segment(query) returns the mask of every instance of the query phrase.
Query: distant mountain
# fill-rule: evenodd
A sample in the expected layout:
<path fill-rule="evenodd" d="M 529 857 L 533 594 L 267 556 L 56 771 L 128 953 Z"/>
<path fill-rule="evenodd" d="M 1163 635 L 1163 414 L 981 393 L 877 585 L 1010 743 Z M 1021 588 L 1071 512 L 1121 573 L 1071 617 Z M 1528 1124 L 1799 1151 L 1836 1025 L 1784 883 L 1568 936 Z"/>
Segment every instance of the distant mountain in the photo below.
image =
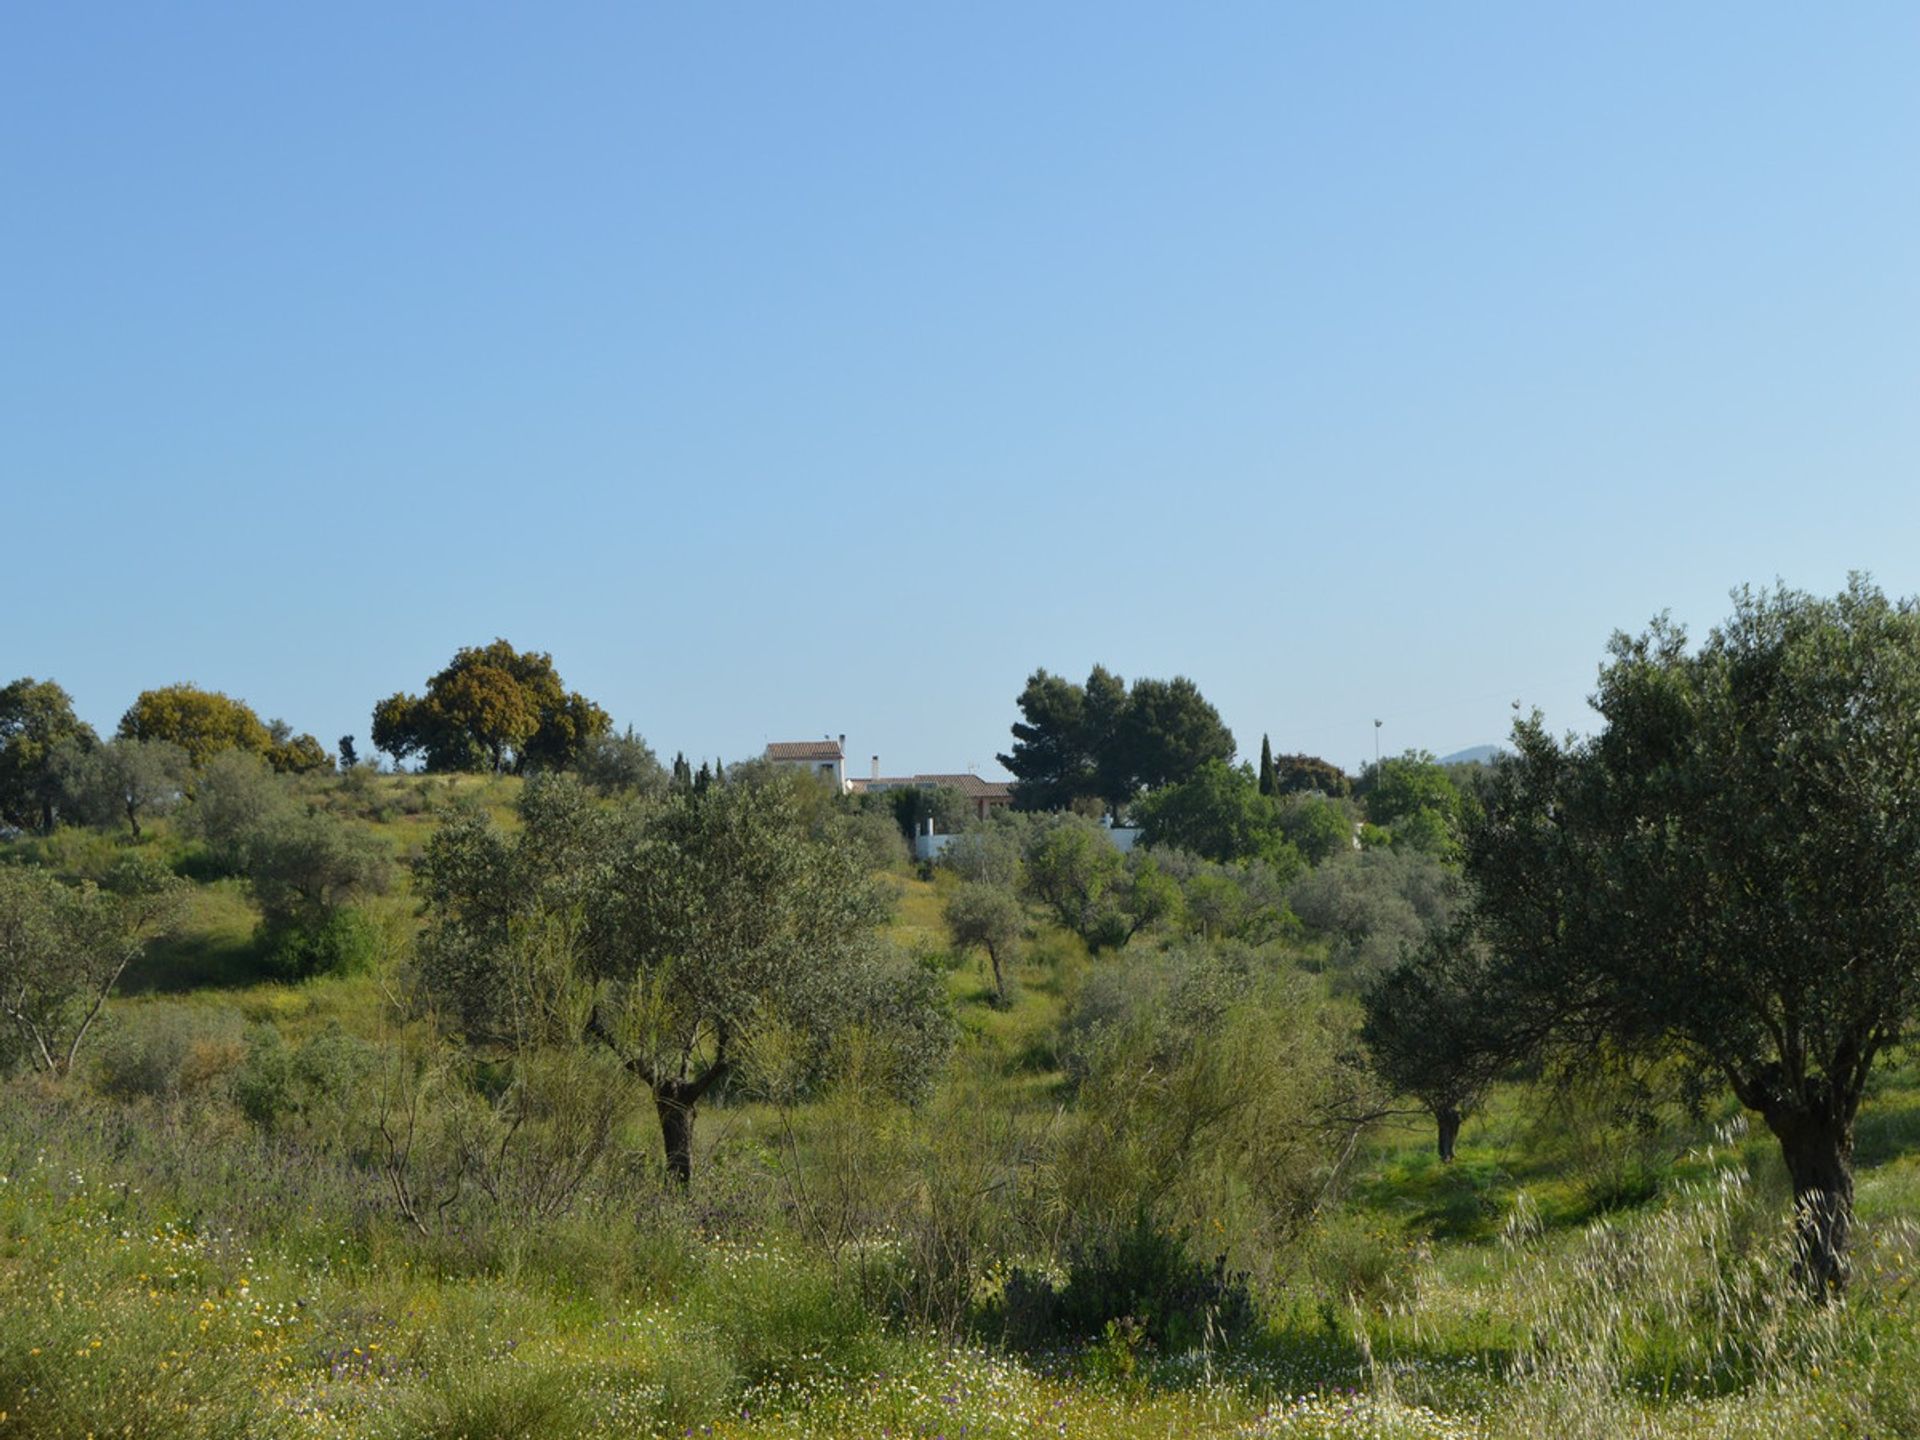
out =
<path fill-rule="evenodd" d="M 1505 747 L 1493 744 L 1483 744 L 1459 751 L 1440 758 L 1439 763 L 1445 765 L 1476 763 L 1488 763 L 1505 753 Z"/>

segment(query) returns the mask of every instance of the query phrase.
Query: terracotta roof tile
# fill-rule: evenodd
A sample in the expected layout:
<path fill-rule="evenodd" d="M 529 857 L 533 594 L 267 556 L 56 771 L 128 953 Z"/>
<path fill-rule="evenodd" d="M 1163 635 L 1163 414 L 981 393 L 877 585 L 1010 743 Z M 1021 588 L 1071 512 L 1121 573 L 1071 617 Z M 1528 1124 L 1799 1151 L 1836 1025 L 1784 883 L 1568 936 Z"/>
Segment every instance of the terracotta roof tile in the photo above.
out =
<path fill-rule="evenodd" d="M 843 760 L 844 754 L 841 744 L 834 740 L 815 740 L 791 742 L 772 742 L 767 745 L 765 755 L 767 759 L 775 761 L 828 760 Z"/>

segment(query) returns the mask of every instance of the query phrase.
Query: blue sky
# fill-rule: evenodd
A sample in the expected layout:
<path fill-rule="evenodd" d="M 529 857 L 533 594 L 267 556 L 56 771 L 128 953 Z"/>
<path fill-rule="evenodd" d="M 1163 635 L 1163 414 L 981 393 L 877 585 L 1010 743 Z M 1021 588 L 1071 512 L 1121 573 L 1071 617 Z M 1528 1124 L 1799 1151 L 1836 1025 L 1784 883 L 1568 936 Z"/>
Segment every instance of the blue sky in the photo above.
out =
<path fill-rule="evenodd" d="M 1856 568 L 1902 595 L 1920 588 L 1920 9 L 1890 6 L 1130 6 L 16 6 L 0 24 L 0 482 L 9 598 L 0 627 L 0 677 L 52 676 L 105 728 L 143 687 L 191 679 L 323 736 L 366 735 L 371 704 L 493 636 L 552 652 L 564 676 L 666 751 L 742 756 L 771 739 L 838 733 L 891 770 L 992 769 L 1029 670 L 1193 676 L 1241 739 L 1358 763 L 1374 743 L 1445 751 L 1502 736 L 1516 699 L 1576 727 L 1607 635 L 1664 609 L 1704 629 L 1743 581 L 1833 591 Z"/>

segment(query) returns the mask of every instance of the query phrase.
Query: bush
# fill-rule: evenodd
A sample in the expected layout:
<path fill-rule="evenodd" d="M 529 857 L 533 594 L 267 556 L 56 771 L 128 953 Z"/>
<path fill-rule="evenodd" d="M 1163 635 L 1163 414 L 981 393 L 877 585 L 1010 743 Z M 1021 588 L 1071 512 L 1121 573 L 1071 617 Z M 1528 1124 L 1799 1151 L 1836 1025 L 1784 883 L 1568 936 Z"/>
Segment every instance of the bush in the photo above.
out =
<path fill-rule="evenodd" d="M 101 1040 L 97 1065 L 98 1085 L 106 1093 L 119 1099 L 168 1099 L 202 1090 L 232 1069 L 242 1056 L 236 1025 L 170 1009 L 138 1014 L 115 1024 Z"/>
<path fill-rule="evenodd" d="M 1141 1216 L 1128 1228 L 1078 1245 L 1069 1252 L 1066 1283 L 1059 1285 L 1025 1270 L 1016 1270 L 1007 1283 L 999 1318 L 1007 1340 L 1028 1347 L 1062 1337 L 1083 1340 L 1107 1339 L 1134 1331 L 1168 1352 L 1180 1353 L 1205 1345 L 1231 1345 L 1254 1333 L 1259 1318 L 1246 1275 L 1229 1271 L 1224 1255 L 1209 1264 L 1193 1258 L 1184 1234 L 1163 1230 Z"/>
<path fill-rule="evenodd" d="M 256 940 L 263 966 L 277 979 L 302 980 L 318 976 L 366 973 L 374 968 L 380 949 L 380 932 L 372 919 L 359 909 L 344 907 L 317 918 L 290 918 L 264 921 Z"/>

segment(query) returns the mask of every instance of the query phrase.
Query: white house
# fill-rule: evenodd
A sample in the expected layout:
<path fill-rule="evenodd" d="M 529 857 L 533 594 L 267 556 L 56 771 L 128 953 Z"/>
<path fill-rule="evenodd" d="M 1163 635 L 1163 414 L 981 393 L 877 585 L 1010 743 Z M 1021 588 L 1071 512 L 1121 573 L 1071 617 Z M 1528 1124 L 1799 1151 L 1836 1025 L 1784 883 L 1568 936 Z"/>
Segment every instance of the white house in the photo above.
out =
<path fill-rule="evenodd" d="M 772 742 L 766 746 L 765 759 L 774 764 L 806 770 L 843 792 L 847 789 L 845 770 L 845 735 L 840 735 L 837 740 L 831 736 L 815 741 Z"/>

